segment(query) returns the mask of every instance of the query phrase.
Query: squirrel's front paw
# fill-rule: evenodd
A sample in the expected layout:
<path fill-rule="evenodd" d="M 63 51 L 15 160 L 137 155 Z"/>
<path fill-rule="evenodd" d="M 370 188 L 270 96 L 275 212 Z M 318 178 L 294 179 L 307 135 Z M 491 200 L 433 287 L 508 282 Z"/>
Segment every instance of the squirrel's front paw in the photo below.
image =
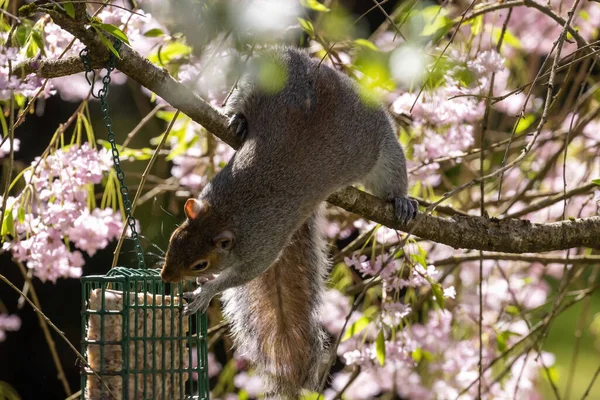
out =
<path fill-rule="evenodd" d="M 231 129 L 235 129 L 236 136 L 240 137 L 243 142 L 248 134 L 248 123 L 246 117 L 241 113 L 236 113 L 229 119 L 228 128 Z"/>
<path fill-rule="evenodd" d="M 193 292 L 187 292 L 183 294 L 184 299 L 192 300 L 191 302 L 184 306 L 184 310 L 183 312 L 184 316 L 188 316 L 197 312 L 198 311 L 204 312 L 207 309 L 211 299 L 204 293 L 200 290 L 197 289 Z"/>
<path fill-rule="evenodd" d="M 418 208 L 418 203 L 416 200 L 405 197 L 398 197 L 393 199 L 394 205 L 395 214 L 399 221 L 403 223 L 407 223 L 411 220 L 416 217 Z"/>

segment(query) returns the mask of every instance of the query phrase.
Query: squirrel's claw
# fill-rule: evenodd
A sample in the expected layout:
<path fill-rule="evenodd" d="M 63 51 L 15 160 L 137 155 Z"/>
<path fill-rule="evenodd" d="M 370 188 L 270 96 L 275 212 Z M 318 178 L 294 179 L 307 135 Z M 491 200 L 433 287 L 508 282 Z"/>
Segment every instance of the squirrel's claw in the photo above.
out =
<path fill-rule="evenodd" d="M 229 120 L 228 129 L 235 129 L 235 133 L 242 141 L 246 138 L 248 131 L 248 123 L 246 117 L 241 113 L 235 113 Z"/>
<path fill-rule="evenodd" d="M 396 216 L 401 223 L 407 223 L 416 217 L 418 208 L 418 203 L 416 200 L 405 197 L 398 197 L 394 199 L 394 208 Z"/>
<path fill-rule="evenodd" d="M 184 292 L 182 296 L 185 299 L 194 299 L 196 297 L 195 292 Z"/>
<path fill-rule="evenodd" d="M 188 316 L 195 313 L 199 311 L 204 312 L 208 307 L 211 299 L 204 296 L 202 292 L 197 290 L 193 292 L 187 292 L 182 295 L 186 299 L 192 300 L 191 302 L 184 306 L 184 310 L 183 312 L 184 316 Z"/>

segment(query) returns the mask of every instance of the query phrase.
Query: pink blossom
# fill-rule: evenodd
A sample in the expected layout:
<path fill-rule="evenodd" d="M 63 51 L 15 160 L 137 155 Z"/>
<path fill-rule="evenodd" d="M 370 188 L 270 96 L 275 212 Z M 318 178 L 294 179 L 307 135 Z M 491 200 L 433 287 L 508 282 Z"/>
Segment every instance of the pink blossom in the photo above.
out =
<path fill-rule="evenodd" d="M 97 151 L 85 143 L 81 146 L 75 145 L 52 152 L 43 160 L 34 159 L 31 169 L 27 170 L 24 176 L 26 182 L 31 182 L 37 193 L 38 198 L 34 200 L 31 208 L 23 207 L 26 211 L 23 222 L 19 222 L 16 217 L 19 199 L 12 198 L 10 208 L 15 216 L 16 237 L 11 241 L 3 244 L 3 249 L 11 251 L 15 259 L 25 263 L 40 280 L 54 282 L 61 277 L 80 277 L 85 263 L 82 252 L 69 248 L 68 241 L 72 242 L 78 250 L 85 251 L 90 257 L 120 235 L 123 226 L 120 215 L 112 209 L 94 209 L 90 211 L 88 207 L 88 198 L 90 186 L 101 182 L 105 172 L 111 167 L 106 150 Z"/>
<path fill-rule="evenodd" d="M 385 303 L 383 307 L 386 312 L 390 315 L 395 317 L 399 319 L 403 318 L 409 314 L 412 310 L 410 306 L 399 302 L 392 303 Z"/>
<path fill-rule="evenodd" d="M 234 378 L 234 382 L 235 386 L 246 391 L 250 397 L 258 397 L 263 393 L 264 389 L 264 383 L 259 375 L 250 375 L 246 372 L 242 372 L 237 374 Z"/>
<path fill-rule="evenodd" d="M 90 256 L 94 255 L 96 251 L 107 246 L 110 241 L 118 238 L 121 234 L 122 226 L 120 219 L 115 219 L 115 212 L 111 209 L 94 209 L 91 214 L 88 210 L 84 210 L 72 223 L 72 227 L 68 228 L 66 232 L 69 238 L 78 248 L 87 252 Z"/>
<path fill-rule="evenodd" d="M 6 332 L 11 331 L 18 331 L 21 326 L 21 320 L 18 315 L 14 314 L 12 315 L 4 314 L 0 314 L 0 342 L 4 341 L 6 337 Z"/>
<path fill-rule="evenodd" d="M 456 289 L 452 286 L 448 287 L 443 289 L 443 294 L 444 298 L 450 298 L 455 299 L 456 295 Z"/>
<path fill-rule="evenodd" d="M 4 158 L 6 156 L 10 153 L 10 142 L 11 141 L 7 140 L 0 146 L 0 159 Z M 19 150 L 20 146 L 20 140 L 16 138 L 13 141 L 13 151 L 16 152 Z M 1 135 L 0 134 L 0 143 L 3 139 Z"/>
<path fill-rule="evenodd" d="M 336 335 L 340 334 L 346 318 L 351 308 L 350 300 L 336 289 L 326 290 L 324 296 L 323 303 L 320 315 L 320 323 L 330 332 Z M 354 312 L 349 321 L 349 325 L 360 318 L 360 313 Z"/>

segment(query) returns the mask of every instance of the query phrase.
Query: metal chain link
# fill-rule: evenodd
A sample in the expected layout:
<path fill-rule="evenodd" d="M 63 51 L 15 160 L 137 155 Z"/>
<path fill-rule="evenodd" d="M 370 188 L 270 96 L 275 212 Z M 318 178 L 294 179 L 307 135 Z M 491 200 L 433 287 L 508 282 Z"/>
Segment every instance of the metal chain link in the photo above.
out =
<path fill-rule="evenodd" d="M 120 183 L 120 192 L 122 197 L 127 220 L 125 221 L 131 230 L 131 235 L 134 241 L 134 246 L 137 258 L 137 264 L 139 268 L 145 268 L 146 266 L 138 232 L 135 226 L 135 219 L 132 215 L 132 204 L 129 198 L 129 190 L 124 181 L 125 175 L 121 168 L 120 155 L 116 143 L 116 136 L 112 129 L 112 120 L 109 115 L 109 106 L 106 100 L 108 93 L 111 80 L 110 74 L 115 68 L 116 57 L 114 53 L 110 52 L 110 57 L 106 68 L 106 74 L 102 79 L 103 86 L 99 89 L 97 95 L 94 91 L 94 86 L 96 75 L 89 59 L 88 49 L 84 48 L 79 55 L 85 69 L 85 76 L 88 83 L 91 87 L 91 95 L 100 100 L 100 105 L 103 115 L 103 120 L 108 133 L 107 137 L 112 149 L 112 156 L 117 178 Z M 115 39 L 114 46 L 115 50 L 119 52 L 122 42 Z"/>

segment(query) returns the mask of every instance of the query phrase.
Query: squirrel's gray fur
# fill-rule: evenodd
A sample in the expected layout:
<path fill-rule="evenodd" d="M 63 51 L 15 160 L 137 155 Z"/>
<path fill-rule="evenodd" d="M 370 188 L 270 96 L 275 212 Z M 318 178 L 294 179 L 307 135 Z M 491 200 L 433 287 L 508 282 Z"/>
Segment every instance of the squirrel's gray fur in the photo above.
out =
<path fill-rule="evenodd" d="M 225 313 L 232 322 L 235 340 L 268 378 L 273 392 L 282 397 L 296 398 L 301 387 L 314 387 L 318 360 L 323 352 L 323 335 L 318 324 L 318 313 L 327 261 L 325 240 L 317 233 L 318 206 L 334 191 L 355 183 L 363 183 L 373 194 L 393 202 L 399 219 L 408 220 L 416 215 L 416 202 L 407 198 L 408 183 L 405 157 L 390 117 L 383 107 L 372 100 L 366 101 L 355 83 L 345 75 L 309 57 L 304 51 L 288 47 L 277 47 L 262 52 L 252 65 L 262 65 L 266 61 L 284 67 L 285 85 L 272 93 L 260 84 L 259 74 L 252 70 L 243 77 L 228 102 L 227 111 L 234 129 L 245 137 L 243 144 L 227 165 L 204 189 L 199 197 L 210 213 L 181 227 L 181 233 L 172 237 L 170 245 L 181 266 L 194 262 L 194 249 L 202 247 L 203 243 L 189 241 L 216 227 L 233 233 L 235 245 L 219 259 L 219 276 L 196 290 L 186 312 L 204 310 L 215 295 L 225 291 Z M 307 328 L 289 332 L 287 342 L 291 347 L 294 335 L 302 336 L 301 344 L 311 346 L 300 350 L 311 355 L 295 368 L 307 371 L 305 376 L 292 375 L 298 382 L 284 382 L 285 377 L 278 376 L 270 354 L 260 353 L 265 344 L 260 342 L 270 335 L 287 335 L 282 326 Z M 253 292 L 256 296 L 249 296 L 249 291 L 265 279 L 267 269 L 272 279 L 290 275 L 308 282 L 302 289 L 287 288 L 275 282 L 268 294 Z M 262 326 L 268 321 L 260 320 L 266 314 L 291 319 L 298 315 L 311 315 L 303 320 L 279 321 L 280 327 L 261 337 Z M 301 300 L 308 313 L 267 309 L 261 315 L 251 301 L 277 308 L 284 304 L 295 308 L 294 298 Z M 297 254 L 302 254 L 308 273 L 299 273 L 292 260 L 298 260 Z M 272 296 L 272 301 L 262 302 L 260 296 Z M 169 251 L 164 269 L 169 269 Z"/>
<path fill-rule="evenodd" d="M 324 291 L 324 281 L 329 269 L 329 259 L 327 255 L 327 244 L 320 230 L 321 212 L 316 211 L 293 236 L 278 258 L 267 271 L 256 279 L 245 285 L 227 290 L 223 293 L 224 313 L 231 325 L 231 331 L 238 352 L 255 364 L 265 383 L 267 393 L 275 395 L 279 398 L 298 399 L 301 388 L 317 390 L 319 366 L 323 363 L 326 338 L 319 320 L 319 312 Z M 275 318 L 269 318 L 270 310 L 275 310 Z"/>

